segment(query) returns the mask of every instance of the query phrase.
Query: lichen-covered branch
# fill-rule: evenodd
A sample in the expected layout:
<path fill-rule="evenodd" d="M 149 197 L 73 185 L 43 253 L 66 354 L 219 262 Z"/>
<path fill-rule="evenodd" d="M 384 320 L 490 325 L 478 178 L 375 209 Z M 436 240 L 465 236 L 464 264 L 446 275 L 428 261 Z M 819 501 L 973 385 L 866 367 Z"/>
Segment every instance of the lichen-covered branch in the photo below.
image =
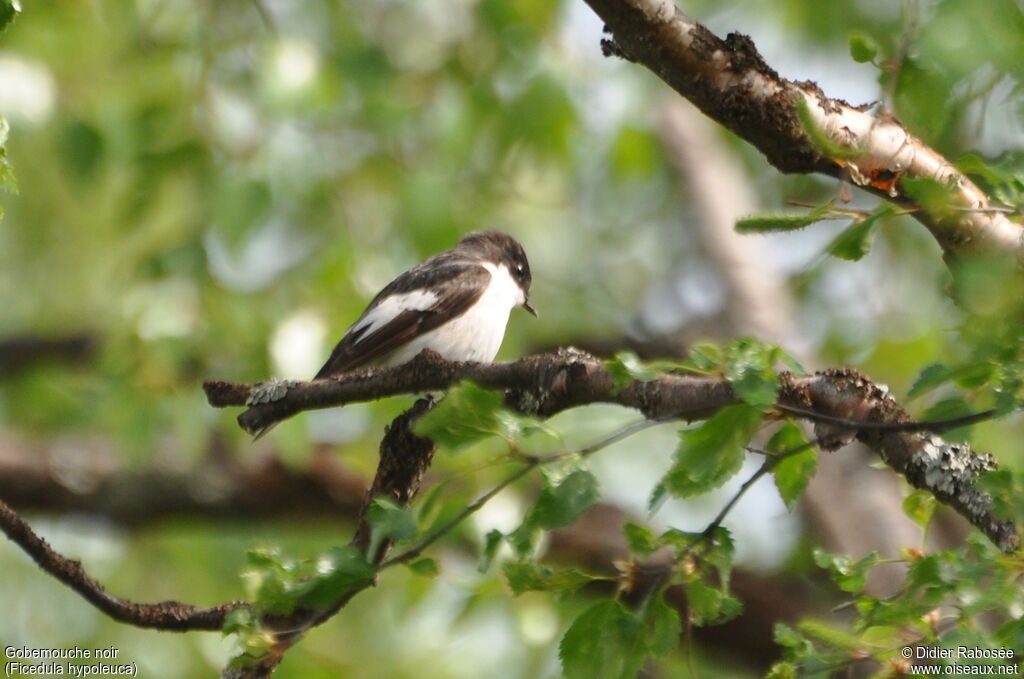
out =
<path fill-rule="evenodd" d="M 860 187 L 906 207 L 917 208 L 902 181 L 907 178 L 928 178 L 949 186 L 951 209 L 940 211 L 915 210 L 914 216 L 929 229 L 950 260 L 974 253 L 1009 253 L 1024 261 L 1024 228 L 999 212 L 989 210 L 989 197 L 944 157 L 912 134 L 890 114 L 876 114 L 826 95 L 814 82 L 794 82 L 781 77 L 764 61 L 749 37 L 733 32 L 723 40 L 685 14 L 670 0 L 585 0 L 604 21 L 612 39 L 604 41 L 605 51 L 644 65 L 709 116 L 758 148 L 780 171 L 792 173 L 818 172 L 850 180 Z M 805 121 L 843 153 L 831 153 L 811 139 Z M 801 121 L 801 108 L 807 112 Z"/>
<path fill-rule="evenodd" d="M 931 492 L 937 499 L 950 506 L 983 532 L 1004 551 L 1014 551 L 1019 545 L 1019 537 L 1014 522 L 995 517 L 991 511 L 991 497 L 976 488 L 976 481 L 983 472 L 998 468 L 995 459 L 989 453 L 977 453 L 965 444 L 951 444 L 930 431 L 902 431 L 878 427 L 862 427 L 854 431 L 827 423 L 817 423 L 815 433 L 826 447 L 839 447 L 853 436 L 879 454 L 888 465 L 903 475 L 913 487 Z M 826 371 L 808 378 L 789 378 L 789 397 L 799 404 L 826 415 L 832 415 L 846 419 L 883 425 L 911 423 L 912 419 L 888 392 L 856 371 L 843 369 Z"/>
<path fill-rule="evenodd" d="M 726 379 L 669 373 L 645 381 L 635 380 L 619 385 L 599 358 L 570 348 L 554 353 L 526 357 L 513 362 L 485 364 L 449 362 L 427 351 L 403 367 L 366 369 L 322 380 L 295 383 L 279 400 L 250 408 L 239 417 L 240 424 L 249 431 L 257 431 L 266 423 L 309 409 L 378 399 L 386 396 L 442 390 L 466 378 L 488 388 L 505 390 L 506 405 L 519 411 L 546 417 L 570 407 L 598 402 L 615 403 L 636 409 L 652 420 L 673 416 L 690 421 L 705 418 L 738 401 Z M 980 472 L 996 468 L 992 455 L 975 453 L 967 446 L 952 446 L 911 418 L 886 391 L 856 371 L 840 368 L 805 377 L 782 374 L 778 405 L 806 413 L 802 417 L 816 422 L 816 434 L 825 449 L 835 449 L 856 438 L 873 449 L 914 486 L 929 491 L 980 529 L 1001 548 L 1010 552 L 1020 544 L 1015 524 L 991 515 L 991 498 L 974 486 Z M 204 384 L 210 404 L 217 406 L 244 405 L 253 386 L 220 381 L 209 381 Z"/>

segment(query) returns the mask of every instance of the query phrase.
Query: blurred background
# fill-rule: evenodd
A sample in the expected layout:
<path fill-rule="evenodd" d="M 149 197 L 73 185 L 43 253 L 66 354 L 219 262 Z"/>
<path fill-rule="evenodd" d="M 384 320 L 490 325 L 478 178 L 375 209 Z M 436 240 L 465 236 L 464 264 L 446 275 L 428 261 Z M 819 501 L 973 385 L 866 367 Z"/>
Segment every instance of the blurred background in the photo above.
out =
<path fill-rule="evenodd" d="M 792 212 L 791 201 L 819 204 L 844 193 L 834 179 L 780 175 L 749 147 L 703 117 L 642 67 L 600 56 L 601 23 L 581 0 L 375 0 L 364 2 L 269 0 L 66 0 L 28 4 L 0 37 L 0 112 L 11 124 L 6 150 L 20 189 L 0 198 L 0 495 L 119 596 L 144 601 L 175 599 L 206 605 L 247 596 L 242 572 L 247 548 L 275 545 L 296 558 L 311 558 L 348 539 L 383 429 L 411 398 L 297 416 L 254 445 L 235 425 L 236 410 L 211 410 L 200 389 L 202 380 L 311 376 L 370 298 L 397 273 L 478 228 L 502 229 L 519 238 L 530 255 L 539 320 L 514 311 L 499 359 L 572 344 L 606 355 L 628 347 L 645 357 L 682 356 L 694 342 L 750 336 L 780 343 L 810 369 L 851 364 L 889 386 L 901 401 L 922 367 L 962 350 L 951 331 L 963 318 L 947 296 L 941 252 L 922 227 L 905 217 L 883 221 L 867 258 L 851 263 L 822 254 L 848 220 L 777 236 L 737 237 L 731 227 L 740 215 Z M 977 153 L 995 168 L 1021 167 L 1024 24 L 1020 2 L 840 0 L 686 1 L 683 9 L 718 33 L 746 32 L 782 77 L 817 80 L 826 93 L 854 104 L 881 102 L 949 159 Z M 558 602 L 538 593 L 511 599 L 497 570 L 479 574 L 474 550 L 487 530 L 515 527 L 537 486 L 527 483 L 507 492 L 435 552 L 442 570 L 433 580 L 395 569 L 287 655 L 277 677 L 556 678 L 558 640 L 586 595 Z M 727 627 L 698 630 L 687 652 L 665 661 L 662 677 L 687 667 L 721 676 L 759 676 L 775 656 L 771 622 L 827 613 L 839 595 L 808 559 L 811 542 L 856 556 L 920 544 L 920 530 L 901 515 L 902 482 L 859 450 L 827 457 L 798 511 L 787 512 L 769 480 L 756 486 L 729 518 L 742 562 L 734 584 L 747 612 Z M 0 544 L 0 642 L 33 647 L 115 646 L 149 678 L 211 676 L 231 657 L 231 641 L 213 633 L 159 634 L 112 623 L 5 543 Z M 622 552 L 621 524 L 627 517 L 692 530 L 706 525 L 737 486 L 688 502 L 670 502 L 646 520 L 645 505 L 677 442 L 676 426 L 652 429 L 594 457 L 604 503 L 546 545 L 552 560 L 607 571 Z M 498 444 L 436 459 L 431 478 L 444 502 L 465 503 L 500 477 Z M 593 407 L 560 415 L 552 424 L 571 443 L 586 443 L 638 417 L 617 408 Z M 1012 419 L 962 433 L 999 456 L 1022 427 Z M 909 403 L 914 415 L 955 411 L 962 395 L 941 393 Z M 943 516 L 930 537 L 938 544 L 956 543 L 966 531 L 960 520 Z M 873 64 L 850 57 L 850 37 L 878 51 Z M 876 200 L 853 192 L 852 208 L 872 210 Z"/>

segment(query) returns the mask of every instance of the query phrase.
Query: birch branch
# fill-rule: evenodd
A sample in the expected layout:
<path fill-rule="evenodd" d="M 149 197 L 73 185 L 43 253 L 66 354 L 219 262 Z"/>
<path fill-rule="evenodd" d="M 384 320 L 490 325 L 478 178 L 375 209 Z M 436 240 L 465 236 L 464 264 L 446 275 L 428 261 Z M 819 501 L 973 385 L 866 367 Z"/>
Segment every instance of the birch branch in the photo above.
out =
<path fill-rule="evenodd" d="M 982 253 L 1009 253 L 1024 263 L 1024 229 L 1004 213 L 994 210 L 987 195 L 942 155 L 911 134 L 898 120 L 887 114 L 877 114 L 826 95 L 816 83 L 783 79 L 766 63 L 749 37 L 732 32 L 723 40 L 682 12 L 672 0 L 585 0 L 604 21 L 611 38 L 602 42 L 605 52 L 644 65 L 709 116 L 758 148 L 774 166 L 786 173 L 822 173 L 848 180 L 868 191 L 914 211 L 913 215 L 928 229 L 944 251 L 947 261 Z M 906 191 L 904 180 L 921 178 L 936 180 L 949 188 L 951 209 L 930 212 L 920 208 Z M 813 126 L 843 153 L 834 158 L 812 141 L 799 115 L 804 106 Z"/>

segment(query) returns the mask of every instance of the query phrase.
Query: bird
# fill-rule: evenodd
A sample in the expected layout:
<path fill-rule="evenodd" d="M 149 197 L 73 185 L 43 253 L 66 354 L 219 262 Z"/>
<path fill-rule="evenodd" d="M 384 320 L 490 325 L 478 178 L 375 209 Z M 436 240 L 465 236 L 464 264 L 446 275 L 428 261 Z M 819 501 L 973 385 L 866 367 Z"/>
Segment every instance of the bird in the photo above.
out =
<path fill-rule="evenodd" d="M 314 379 L 326 378 L 369 365 L 397 366 L 409 361 L 428 348 L 449 361 L 491 362 L 498 353 L 512 309 L 520 306 L 536 317 L 537 313 L 530 301 L 532 276 L 527 256 L 521 244 L 508 234 L 493 229 L 468 233 L 453 247 L 432 256 L 400 274 L 377 294 L 358 318 L 345 332 Z M 278 423 L 272 422 L 254 433 L 258 439 Z"/>

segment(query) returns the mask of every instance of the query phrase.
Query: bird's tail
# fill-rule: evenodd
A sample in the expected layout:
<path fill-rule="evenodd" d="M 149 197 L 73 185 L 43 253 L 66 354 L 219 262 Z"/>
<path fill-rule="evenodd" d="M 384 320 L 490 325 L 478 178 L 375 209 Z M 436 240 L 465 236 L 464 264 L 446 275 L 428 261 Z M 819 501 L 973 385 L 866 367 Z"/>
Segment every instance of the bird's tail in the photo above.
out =
<path fill-rule="evenodd" d="M 258 440 L 273 429 L 281 422 L 276 421 L 265 425 L 251 429 L 246 429 L 247 433 L 251 434 L 253 437 L 252 441 L 254 442 Z"/>
<path fill-rule="evenodd" d="M 282 399 L 290 388 L 299 383 L 295 380 L 276 378 L 254 385 L 247 399 L 247 403 L 250 407 L 238 416 L 237 421 L 241 428 L 254 437 L 254 441 L 260 438 L 271 430 L 281 421 L 294 413 L 273 415 L 265 408 L 260 407 Z"/>

